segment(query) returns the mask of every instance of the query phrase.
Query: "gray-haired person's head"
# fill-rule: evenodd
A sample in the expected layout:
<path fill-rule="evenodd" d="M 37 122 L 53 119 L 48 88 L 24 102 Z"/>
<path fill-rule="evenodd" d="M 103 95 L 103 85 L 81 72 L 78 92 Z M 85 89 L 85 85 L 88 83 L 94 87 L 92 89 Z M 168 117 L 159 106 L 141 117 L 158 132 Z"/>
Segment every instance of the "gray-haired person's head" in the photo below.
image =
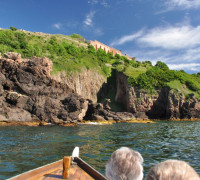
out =
<path fill-rule="evenodd" d="M 190 165 L 183 161 L 177 160 L 167 160 L 165 161 L 160 163 L 151 168 L 146 178 L 146 180 L 200 180 L 200 178 L 198 174 L 196 172 Z"/>
<path fill-rule="evenodd" d="M 143 169 L 142 162 L 143 164 L 143 159 L 140 153 L 129 148 L 125 147 L 121 147 L 121 148 L 115 151 L 114 151 L 106 165 L 106 177 L 110 180 L 142 180 L 143 178 Z"/>

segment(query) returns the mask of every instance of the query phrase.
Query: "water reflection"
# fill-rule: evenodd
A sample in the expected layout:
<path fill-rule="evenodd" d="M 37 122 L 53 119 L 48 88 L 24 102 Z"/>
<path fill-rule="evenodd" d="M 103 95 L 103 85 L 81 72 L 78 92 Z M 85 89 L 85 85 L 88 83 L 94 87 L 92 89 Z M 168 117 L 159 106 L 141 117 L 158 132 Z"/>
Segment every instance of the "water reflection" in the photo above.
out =
<path fill-rule="evenodd" d="M 76 127 L 0 127 L 0 140 L 1 144 L 0 149 L 0 179 L 4 179 L 17 174 L 54 161 L 60 159 L 65 155 L 70 155 L 75 146 L 80 146 L 80 156 L 90 164 L 103 173 L 105 165 L 111 154 L 115 150 L 120 147 L 125 146 L 132 148 L 140 152 L 144 158 L 144 169 L 146 173 L 151 166 L 163 160 L 170 159 L 181 159 L 187 161 L 200 173 L 200 145 L 199 147 L 200 135 L 199 129 L 200 127 L 200 122 L 183 122 L 170 122 L 166 123 L 146 124 L 126 124 L 126 123 L 102 126 L 103 125 L 80 125 Z"/>

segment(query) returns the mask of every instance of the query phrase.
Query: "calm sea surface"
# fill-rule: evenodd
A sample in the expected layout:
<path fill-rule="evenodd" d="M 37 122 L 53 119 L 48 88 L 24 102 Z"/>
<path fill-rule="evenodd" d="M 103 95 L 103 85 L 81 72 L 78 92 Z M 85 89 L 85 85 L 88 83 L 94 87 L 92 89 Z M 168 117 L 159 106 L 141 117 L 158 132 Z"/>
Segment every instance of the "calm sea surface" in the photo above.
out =
<path fill-rule="evenodd" d="M 0 127 L 0 179 L 5 179 L 23 172 L 37 167 L 60 159 L 66 155 L 70 155 L 75 146 L 80 146 L 80 157 L 90 164 L 98 170 L 103 173 L 105 172 L 104 167 L 112 152 L 118 148 L 124 146 L 130 147 L 140 152 L 144 159 L 144 170 L 146 174 L 151 166 L 161 161 L 168 159 L 178 159 L 186 161 L 200 174 L 200 122 L 162 122 L 164 123 L 146 124 L 142 124 L 132 123 L 134 124 L 123 123 L 111 125 L 79 125 L 76 127 L 13 127 Z"/>

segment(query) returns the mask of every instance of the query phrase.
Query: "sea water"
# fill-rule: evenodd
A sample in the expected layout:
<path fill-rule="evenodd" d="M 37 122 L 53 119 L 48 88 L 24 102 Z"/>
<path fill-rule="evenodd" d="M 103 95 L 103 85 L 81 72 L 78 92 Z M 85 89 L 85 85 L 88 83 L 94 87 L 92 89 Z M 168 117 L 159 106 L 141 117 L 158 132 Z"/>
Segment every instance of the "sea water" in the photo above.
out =
<path fill-rule="evenodd" d="M 60 159 L 71 154 L 75 146 L 80 146 L 80 157 L 96 169 L 102 173 L 105 173 L 105 165 L 113 151 L 123 146 L 129 147 L 141 153 L 144 159 L 144 171 L 146 175 L 150 167 L 162 161 L 169 159 L 177 159 L 187 161 L 200 175 L 200 122 L 159 122 L 151 124 L 129 123 L 119 123 L 111 125 L 79 125 L 76 127 L 61 127 L 57 126 L 47 127 L 0 127 L 0 179 L 6 179 L 15 175 L 52 162 Z"/>

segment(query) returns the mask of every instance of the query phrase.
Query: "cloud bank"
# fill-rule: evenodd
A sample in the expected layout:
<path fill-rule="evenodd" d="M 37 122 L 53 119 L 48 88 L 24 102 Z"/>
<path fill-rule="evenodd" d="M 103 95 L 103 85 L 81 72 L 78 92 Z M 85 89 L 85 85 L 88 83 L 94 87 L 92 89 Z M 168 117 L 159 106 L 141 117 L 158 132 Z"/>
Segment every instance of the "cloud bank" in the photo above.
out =
<path fill-rule="evenodd" d="M 137 60 L 142 60 L 161 61 L 165 62 L 169 65 L 171 69 L 183 69 L 197 72 L 200 71 L 200 26 L 191 26 L 193 25 L 183 23 L 178 25 L 172 26 L 171 25 L 164 27 L 157 27 L 150 29 L 146 29 L 142 28 L 142 29 L 134 33 L 126 35 L 112 41 L 110 44 L 116 48 L 122 45 L 129 43 L 131 47 L 135 47 L 127 50 L 126 53 L 137 58 Z"/>
<path fill-rule="evenodd" d="M 198 0 L 167 0 L 169 1 L 165 1 L 165 6 L 166 6 L 168 10 L 179 9 L 184 9 L 182 10 L 191 9 L 198 9 L 200 6 L 200 1 Z"/>
<path fill-rule="evenodd" d="M 200 44 L 200 26 L 194 27 L 187 25 L 189 26 L 169 27 L 161 27 L 155 28 L 151 30 L 138 39 L 138 42 L 145 44 L 152 47 L 159 47 L 165 49 L 176 49 L 191 48 L 196 46 Z"/>
<path fill-rule="evenodd" d="M 146 30 L 142 29 L 135 33 L 127 35 L 125 35 L 111 42 L 111 45 L 114 46 L 122 45 L 129 42 L 136 41 L 136 43 L 139 43 L 145 46 L 153 47 L 157 47 L 165 49 L 172 49 L 170 50 L 178 49 L 182 49 L 195 47 L 199 45 L 200 45 L 200 26 L 195 27 L 188 25 L 184 25 L 182 26 L 178 26 L 174 27 L 170 26 L 166 27 L 158 27 L 148 30 Z"/>

